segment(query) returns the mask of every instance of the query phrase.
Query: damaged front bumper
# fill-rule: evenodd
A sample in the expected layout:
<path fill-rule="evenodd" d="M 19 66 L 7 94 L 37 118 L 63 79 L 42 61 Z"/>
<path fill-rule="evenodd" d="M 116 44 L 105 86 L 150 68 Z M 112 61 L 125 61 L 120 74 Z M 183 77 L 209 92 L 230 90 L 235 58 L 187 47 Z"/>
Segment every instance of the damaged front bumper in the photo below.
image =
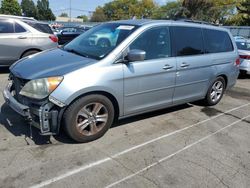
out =
<path fill-rule="evenodd" d="M 59 114 L 59 109 L 54 104 L 50 102 L 46 102 L 40 106 L 36 107 L 35 106 L 31 107 L 27 105 L 21 104 L 14 96 L 15 91 L 14 90 L 12 86 L 12 83 L 9 83 L 6 87 L 3 92 L 3 96 L 6 103 L 16 112 L 22 116 L 35 127 L 39 129 L 42 135 L 53 135 L 58 134 L 59 130 L 60 121 Z"/>

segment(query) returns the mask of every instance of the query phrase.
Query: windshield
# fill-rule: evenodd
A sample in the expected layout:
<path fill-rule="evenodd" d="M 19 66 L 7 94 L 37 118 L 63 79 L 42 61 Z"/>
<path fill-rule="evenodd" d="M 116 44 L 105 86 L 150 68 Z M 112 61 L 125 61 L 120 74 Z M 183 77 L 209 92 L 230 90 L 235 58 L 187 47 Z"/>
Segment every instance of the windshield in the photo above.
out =
<path fill-rule="evenodd" d="M 243 41 L 241 42 L 236 42 L 238 49 L 242 50 L 246 50 L 250 51 L 250 42 Z"/>
<path fill-rule="evenodd" d="M 81 55 L 85 57 L 93 58 L 99 60 L 105 57 L 133 32 L 135 31 L 137 27 L 133 25 L 129 25 L 116 23 L 105 23 L 94 27 L 81 35 L 65 46 L 64 47 L 63 49 L 67 51 Z"/>

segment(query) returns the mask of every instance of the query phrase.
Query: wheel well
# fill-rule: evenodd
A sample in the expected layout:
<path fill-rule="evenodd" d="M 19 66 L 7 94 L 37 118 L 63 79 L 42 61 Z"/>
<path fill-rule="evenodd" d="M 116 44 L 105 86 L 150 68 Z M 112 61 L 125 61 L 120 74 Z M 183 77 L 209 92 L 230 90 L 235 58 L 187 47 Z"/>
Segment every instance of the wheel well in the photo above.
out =
<path fill-rule="evenodd" d="M 219 77 L 223 77 L 225 81 L 225 85 L 226 83 L 225 88 L 227 88 L 228 79 L 226 75 L 223 74 L 218 76 Z"/>
<path fill-rule="evenodd" d="M 115 97 L 111 94 L 107 92 L 103 91 L 92 91 L 94 92 L 89 92 L 79 96 L 73 100 L 70 104 L 71 104 L 78 99 L 85 96 L 93 94 L 99 94 L 104 96 L 108 98 L 112 103 L 114 107 L 115 113 L 115 120 L 117 120 L 119 116 L 120 111 L 118 102 Z"/>
<path fill-rule="evenodd" d="M 24 57 L 22 56 L 29 51 L 34 51 L 41 52 L 42 50 L 36 48 L 33 48 L 29 49 L 23 52 L 20 57 L 20 58 Z"/>

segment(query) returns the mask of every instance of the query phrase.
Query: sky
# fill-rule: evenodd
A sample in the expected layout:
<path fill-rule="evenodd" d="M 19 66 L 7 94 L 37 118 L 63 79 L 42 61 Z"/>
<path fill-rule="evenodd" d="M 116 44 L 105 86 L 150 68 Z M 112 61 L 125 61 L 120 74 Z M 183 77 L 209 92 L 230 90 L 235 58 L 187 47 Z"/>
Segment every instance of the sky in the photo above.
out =
<path fill-rule="evenodd" d="M 94 11 L 97 6 L 101 6 L 108 2 L 112 1 L 110 0 L 71 0 L 72 12 L 72 17 L 76 17 L 79 15 L 85 15 L 89 16 L 89 12 L 87 11 Z M 69 15 L 70 0 L 49 0 L 51 9 L 52 9 L 53 13 L 57 16 L 63 12 L 67 12 Z M 174 0 L 155 0 L 155 2 L 161 5 L 166 3 L 167 2 L 172 1 Z M 22 0 L 18 0 L 20 4 L 21 1 Z M 37 1 L 35 0 L 34 0 L 35 2 Z"/>

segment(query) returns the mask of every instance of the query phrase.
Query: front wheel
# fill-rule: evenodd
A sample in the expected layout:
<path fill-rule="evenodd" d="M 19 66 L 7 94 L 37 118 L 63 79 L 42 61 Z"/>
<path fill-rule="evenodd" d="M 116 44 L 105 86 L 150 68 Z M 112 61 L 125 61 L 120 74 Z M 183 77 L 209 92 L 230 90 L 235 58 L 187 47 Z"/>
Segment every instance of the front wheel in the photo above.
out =
<path fill-rule="evenodd" d="M 225 83 L 225 79 L 222 77 L 217 77 L 215 81 L 213 82 L 209 88 L 205 98 L 204 101 L 207 106 L 212 106 L 218 104 L 222 98 L 225 90 L 226 85 Z"/>
<path fill-rule="evenodd" d="M 102 95 L 88 95 L 77 100 L 69 106 L 65 112 L 63 117 L 63 121 L 66 131 L 70 137 L 74 140 L 78 142 L 87 142 L 92 141 L 99 138 L 104 135 L 109 128 L 113 122 L 114 118 L 114 108 L 112 102 L 106 97 Z"/>

